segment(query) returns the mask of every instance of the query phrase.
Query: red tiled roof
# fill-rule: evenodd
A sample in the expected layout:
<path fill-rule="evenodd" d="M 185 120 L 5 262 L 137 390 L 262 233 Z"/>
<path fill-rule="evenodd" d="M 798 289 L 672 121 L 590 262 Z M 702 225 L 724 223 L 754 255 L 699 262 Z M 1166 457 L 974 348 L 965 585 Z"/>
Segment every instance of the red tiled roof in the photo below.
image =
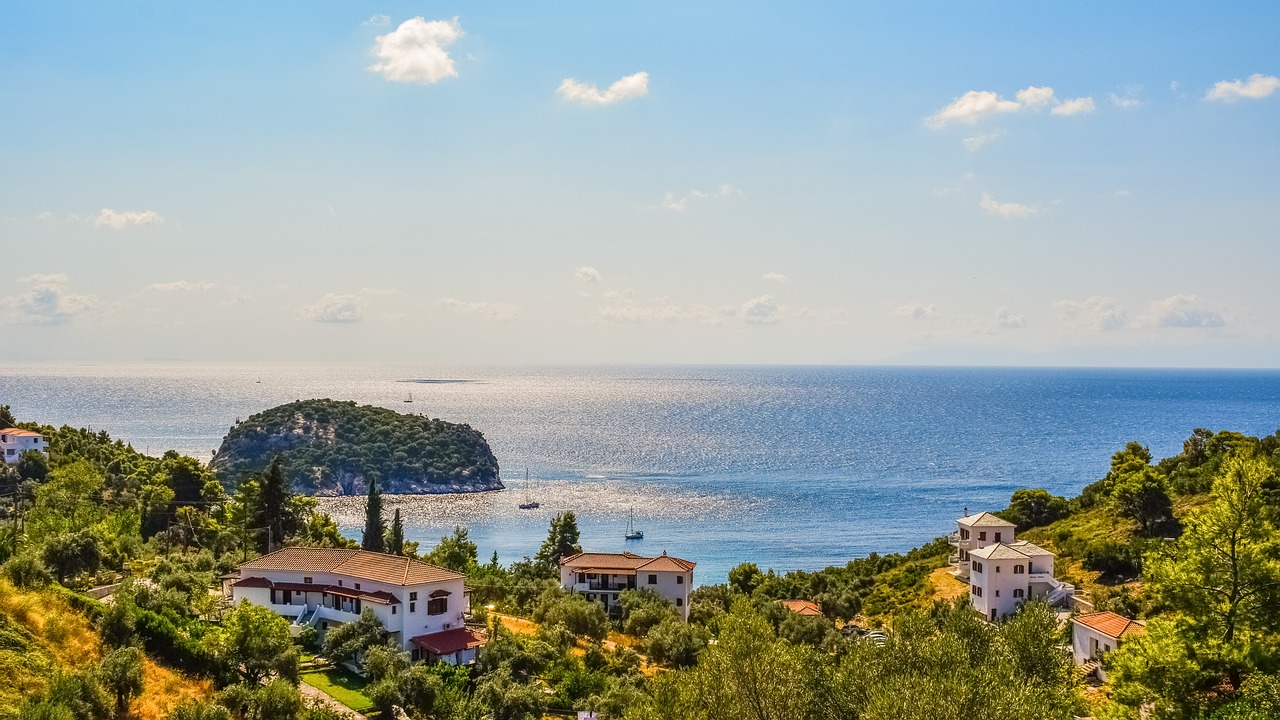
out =
<path fill-rule="evenodd" d="M 1120 639 L 1145 632 L 1145 623 L 1127 618 L 1112 612 L 1105 611 L 1081 615 L 1075 618 L 1075 622 L 1090 628 L 1109 637 Z"/>
<path fill-rule="evenodd" d="M 247 577 L 239 580 L 233 584 L 234 587 L 257 588 L 270 588 L 273 586 L 271 581 L 262 577 Z"/>
<path fill-rule="evenodd" d="M 790 611 L 800 615 L 821 617 L 823 614 L 819 605 L 813 602 L 805 600 L 777 600 L 776 602 Z"/>
<path fill-rule="evenodd" d="M 460 651 L 475 648 L 484 644 L 485 638 L 482 632 L 468 628 L 458 628 L 435 633 L 412 637 L 409 642 L 437 656 L 449 655 Z"/>
<path fill-rule="evenodd" d="M 328 572 L 400 586 L 413 585 L 466 578 L 462 574 L 405 557 L 354 549 L 334 548 L 286 547 L 243 564 L 239 568 L 251 570 L 278 570 L 300 572 Z"/>
<path fill-rule="evenodd" d="M 618 574 L 629 574 L 640 570 L 686 572 L 694 568 L 696 563 L 667 555 L 665 552 L 656 558 L 640 556 L 629 552 L 617 553 L 581 553 L 563 558 L 559 561 L 562 566 L 583 572 L 600 571 L 608 571 Z"/>
<path fill-rule="evenodd" d="M 359 590 L 342 586 L 329 585 L 322 588 L 324 593 L 355 599 L 361 599 L 385 605 L 400 604 L 400 600 L 394 595 L 385 591 L 375 591 Z"/>
<path fill-rule="evenodd" d="M 0 429 L 0 435 L 6 435 L 18 437 L 44 437 L 40 433 L 28 430 L 17 428 L 7 428 L 5 429 Z"/>

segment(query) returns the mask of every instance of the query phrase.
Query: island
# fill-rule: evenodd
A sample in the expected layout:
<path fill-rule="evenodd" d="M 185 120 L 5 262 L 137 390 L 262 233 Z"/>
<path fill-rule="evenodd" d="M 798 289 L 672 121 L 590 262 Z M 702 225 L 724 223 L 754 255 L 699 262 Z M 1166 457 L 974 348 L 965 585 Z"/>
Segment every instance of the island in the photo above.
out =
<path fill-rule="evenodd" d="M 279 456 L 288 480 L 297 492 L 319 496 L 364 495 L 372 478 L 383 492 L 395 494 L 434 494 L 479 492 L 503 489 L 497 460 L 482 434 L 469 426 L 347 401 L 315 399 L 283 404 L 237 422 L 223 440 L 208 467 L 227 488 L 235 488 L 245 478 L 264 471 L 275 456 Z"/>

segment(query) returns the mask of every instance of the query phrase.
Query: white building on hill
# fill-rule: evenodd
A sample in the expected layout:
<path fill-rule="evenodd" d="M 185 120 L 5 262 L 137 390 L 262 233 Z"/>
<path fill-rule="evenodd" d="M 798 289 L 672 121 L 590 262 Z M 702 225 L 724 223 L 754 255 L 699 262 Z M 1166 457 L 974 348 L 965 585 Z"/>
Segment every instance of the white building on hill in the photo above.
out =
<path fill-rule="evenodd" d="M 1074 595 L 1075 587 L 1054 578 L 1054 554 L 1029 542 L 1015 540 L 1015 525 L 986 511 L 958 519 L 958 531 L 948 538 L 958 551 L 950 557 L 953 567 L 952 574 L 970 583 L 970 598 L 974 609 L 986 619 L 993 622 L 1015 612 L 1019 604 L 1033 598 L 1046 598 L 1050 604 L 1068 604 Z"/>
<path fill-rule="evenodd" d="M 659 557 L 644 557 L 629 552 L 617 553 L 582 553 L 563 558 L 560 563 L 563 588 L 583 594 L 589 600 L 601 602 L 608 612 L 619 613 L 618 594 L 624 590 L 650 588 L 673 603 L 684 619 L 688 618 L 688 597 L 692 589 L 694 562 L 668 556 L 665 551 Z"/>
<path fill-rule="evenodd" d="M 17 464 L 22 453 L 29 450 L 35 450 L 48 454 L 48 444 L 41 434 L 33 431 L 16 428 L 0 429 L 0 453 L 3 457 L 5 462 L 12 464 Z"/>
<path fill-rule="evenodd" d="M 245 601 L 271 609 L 290 621 L 295 635 L 305 626 L 313 626 L 322 634 L 332 626 L 357 620 L 365 608 L 371 609 L 397 645 L 417 660 L 439 660 L 455 664 L 472 662 L 484 638 L 481 630 L 466 627 L 464 618 L 469 612 L 469 599 L 462 574 L 405 557 L 351 549 L 287 547 L 240 565 L 238 579 L 230 583 L 233 602 Z"/>
<path fill-rule="evenodd" d="M 1118 649 L 1123 642 L 1130 638 L 1145 633 L 1145 622 L 1127 618 L 1112 612 L 1095 612 L 1076 616 L 1073 620 L 1073 657 L 1077 665 L 1086 669 L 1086 674 L 1096 672 L 1100 680 L 1106 681 L 1106 674 L 1101 662 L 1107 654 Z"/>

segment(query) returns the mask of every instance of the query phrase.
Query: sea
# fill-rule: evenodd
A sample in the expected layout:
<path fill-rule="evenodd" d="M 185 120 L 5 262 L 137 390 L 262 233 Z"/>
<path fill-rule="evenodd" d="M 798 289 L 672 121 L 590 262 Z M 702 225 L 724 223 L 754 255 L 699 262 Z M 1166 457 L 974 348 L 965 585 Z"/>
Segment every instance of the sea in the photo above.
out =
<path fill-rule="evenodd" d="M 1218 370 L 775 366 L 686 366 L 494 367 L 399 364 L 210 364 L 157 363 L 9 365 L 0 370 L 0 399 L 20 420 L 105 430 L 153 456 L 170 449 L 207 461 L 233 423 L 277 404 L 314 397 L 349 400 L 471 425 L 485 435 L 499 461 L 505 491 L 451 496 L 387 496 L 388 512 L 399 507 L 407 525 L 406 537 L 428 548 L 456 526 L 466 526 L 484 561 L 495 551 L 503 564 L 537 553 L 552 515 L 571 510 L 577 515 L 584 549 L 673 555 L 697 562 L 695 584 L 723 583 L 730 569 L 743 561 L 778 570 L 815 570 L 873 553 L 903 552 L 953 530 L 963 513 L 1003 509 L 1015 489 L 1035 486 L 1069 498 L 1106 473 L 1110 456 L 1131 440 L 1145 444 L 1157 458 L 1177 454 L 1194 427 L 1267 435 L 1280 428 L 1280 370 Z M 358 538 L 363 521 L 363 496 L 321 500 L 347 535 Z M 632 515 L 643 540 L 623 539 Z M 517 509 L 526 499 L 540 502 L 537 510 Z"/>

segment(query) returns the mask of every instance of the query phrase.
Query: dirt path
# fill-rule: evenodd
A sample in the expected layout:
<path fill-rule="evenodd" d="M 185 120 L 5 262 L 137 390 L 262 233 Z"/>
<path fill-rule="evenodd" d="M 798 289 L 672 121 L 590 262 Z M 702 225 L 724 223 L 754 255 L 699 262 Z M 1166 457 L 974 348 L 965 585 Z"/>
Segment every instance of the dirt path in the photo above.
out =
<path fill-rule="evenodd" d="M 321 690 L 303 681 L 299 683 L 299 690 L 304 697 L 318 700 L 331 708 L 337 712 L 342 716 L 354 720 L 367 720 L 366 716 L 356 712 L 346 706 L 330 695 Z"/>

